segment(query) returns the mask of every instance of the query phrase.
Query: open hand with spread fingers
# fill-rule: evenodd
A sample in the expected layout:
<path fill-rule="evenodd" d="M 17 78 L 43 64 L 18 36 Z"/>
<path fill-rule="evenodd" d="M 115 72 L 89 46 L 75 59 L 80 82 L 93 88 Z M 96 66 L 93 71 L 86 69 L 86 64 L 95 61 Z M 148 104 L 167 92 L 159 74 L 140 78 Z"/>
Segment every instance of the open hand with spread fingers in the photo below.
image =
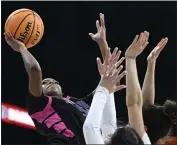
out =
<path fill-rule="evenodd" d="M 10 32 L 9 30 L 9 32 L 5 34 L 4 32 L 5 38 L 5 39 L 7 43 L 13 50 L 18 52 L 23 49 L 26 49 L 25 45 L 23 45 L 25 44 L 13 38 L 12 34 Z"/>
<path fill-rule="evenodd" d="M 118 66 L 121 64 L 118 65 L 118 62 L 121 63 L 118 61 L 119 62 L 115 61 L 118 60 L 118 55 L 121 56 L 117 52 L 118 49 L 116 47 L 114 51 L 111 56 L 110 49 L 107 50 L 105 60 L 103 64 L 100 59 L 101 58 L 97 58 L 97 60 L 98 70 L 101 76 L 101 80 L 99 85 L 108 89 L 109 93 L 113 93 L 117 91 L 121 90 L 127 86 L 123 85 L 118 85 L 121 79 L 126 75 L 126 71 L 124 71 L 120 74 L 121 71 L 123 67 L 122 64 L 119 68 Z"/>
<path fill-rule="evenodd" d="M 125 59 L 125 57 L 121 57 L 121 59 L 119 59 L 121 54 L 121 53 L 120 49 L 119 52 L 117 47 L 116 47 L 111 55 L 110 48 L 107 50 L 108 56 L 107 54 L 104 62 L 104 64 L 102 64 L 101 63 L 100 59 L 98 58 L 99 59 L 99 63 L 101 64 L 100 66 L 102 67 L 100 68 L 99 69 L 99 73 L 101 77 L 102 77 L 106 68 L 103 66 L 114 66 L 114 64 L 116 68 L 120 66 Z M 120 67 L 123 68 L 123 66 Z"/>
<path fill-rule="evenodd" d="M 148 63 L 155 62 L 156 62 L 156 60 L 158 57 L 160 53 L 166 45 L 168 41 L 168 40 L 167 36 L 166 38 L 162 38 L 161 40 L 157 45 L 151 52 L 147 58 Z"/>
<path fill-rule="evenodd" d="M 92 39 L 93 40 L 97 42 L 98 43 L 102 41 L 106 41 L 106 29 L 104 19 L 104 14 L 100 13 L 100 24 L 98 19 L 96 22 L 97 33 L 96 34 L 90 33 L 89 34 L 89 35 Z"/>
<path fill-rule="evenodd" d="M 134 40 L 130 46 L 128 48 L 125 53 L 125 57 L 127 58 L 131 58 L 134 59 L 140 54 L 141 54 L 144 49 L 148 44 L 149 43 L 148 40 L 149 36 L 149 32 L 145 31 L 141 33 L 140 36 L 138 35 L 137 34 Z"/>

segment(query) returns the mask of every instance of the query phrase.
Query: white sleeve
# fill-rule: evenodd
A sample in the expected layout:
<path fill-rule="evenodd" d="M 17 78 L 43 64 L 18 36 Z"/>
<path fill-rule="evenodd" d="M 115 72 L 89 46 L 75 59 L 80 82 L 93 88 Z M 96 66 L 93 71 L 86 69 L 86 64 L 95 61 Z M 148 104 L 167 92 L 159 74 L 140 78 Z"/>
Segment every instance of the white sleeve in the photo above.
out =
<path fill-rule="evenodd" d="M 149 138 L 146 132 L 145 132 L 142 138 L 143 143 L 146 145 L 151 145 L 150 139 Z"/>
<path fill-rule="evenodd" d="M 114 94 L 112 94 L 114 93 L 110 94 L 106 103 L 105 107 L 103 111 L 103 114 L 101 124 L 101 128 L 103 140 L 107 140 L 109 137 L 109 135 L 114 133 L 117 127 L 116 122 L 117 121 L 116 116 L 116 112 L 115 103 Z"/>
<path fill-rule="evenodd" d="M 86 143 L 87 144 L 104 144 L 104 142 L 101 135 L 100 129 L 102 117 L 103 111 L 104 108 L 106 103 L 109 96 L 109 93 L 107 89 L 99 86 L 96 90 L 96 91 L 93 98 L 90 109 L 87 116 L 83 126 L 83 132 Z"/>

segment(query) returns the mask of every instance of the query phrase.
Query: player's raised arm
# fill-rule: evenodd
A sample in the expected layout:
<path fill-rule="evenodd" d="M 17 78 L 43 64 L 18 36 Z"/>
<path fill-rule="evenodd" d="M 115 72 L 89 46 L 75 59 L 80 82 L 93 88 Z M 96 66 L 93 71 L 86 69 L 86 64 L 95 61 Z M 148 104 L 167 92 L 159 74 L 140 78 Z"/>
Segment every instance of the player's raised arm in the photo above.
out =
<path fill-rule="evenodd" d="M 39 63 L 37 61 L 27 49 L 23 43 L 17 40 L 15 40 L 10 32 L 9 31 L 6 35 L 5 33 L 5 38 L 8 44 L 13 50 L 21 53 L 24 64 L 29 77 L 29 89 L 30 93 L 34 96 L 41 96 L 42 90 L 42 72 Z"/>
<path fill-rule="evenodd" d="M 144 49 L 147 46 L 148 42 L 149 33 L 145 31 L 146 32 L 141 33 L 141 35 L 139 36 L 137 35 L 132 43 L 128 48 L 125 53 L 126 63 L 126 69 L 127 73 L 126 78 L 126 103 L 128 111 L 128 116 L 130 124 L 131 127 L 136 130 L 138 134 L 142 137 L 143 136 L 145 132 L 143 119 L 142 112 L 142 108 L 143 100 L 142 93 L 138 78 L 136 63 L 136 58 Z"/>
<path fill-rule="evenodd" d="M 105 25 L 104 14 L 100 13 L 100 24 L 98 19 L 97 21 L 96 19 L 96 24 L 97 32 L 96 34 L 90 33 L 89 34 L 89 35 L 92 39 L 93 40 L 98 44 L 101 51 L 102 56 L 103 60 L 105 59 L 106 51 L 108 48 L 108 44 L 106 38 L 106 29 Z"/>
<path fill-rule="evenodd" d="M 110 136 L 111 133 L 112 135 L 115 131 L 117 127 L 117 123 L 116 112 L 114 96 L 114 92 L 110 94 L 107 101 L 104 109 L 103 112 L 101 124 L 102 138 L 103 136 L 104 141 L 108 140 L 108 139 Z M 118 70 L 120 73 L 123 68 L 123 65 L 120 64 L 122 63 L 121 58 L 119 61 L 120 54 L 118 50 L 118 48 L 115 48 L 112 54 L 110 54 L 111 58 L 109 62 L 111 63 L 116 65 L 116 67 L 119 67 Z M 118 81 L 117 86 L 120 86 L 120 90 L 115 90 L 118 91 L 119 91 L 125 88 L 127 86 L 123 85 L 120 85 L 120 81 L 119 83 Z M 99 71 L 101 77 L 102 75 L 103 77 L 102 71 Z M 107 64 L 104 65 L 110 65 L 109 63 Z"/>
<path fill-rule="evenodd" d="M 101 80 L 97 89 L 96 89 L 90 109 L 84 124 L 83 127 L 83 131 L 86 143 L 87 144 L 104 144 L 103 138 L 102 138 L 100 130 L 101 128 L 101 121 L 103 113 L 104 108 L 108 99 L 110 96 L 109 94 L 117 91 L 125 87 L 123 86 L 125 85 L 118 85 L 117 87 L 117 83 L 121 80 L 120 79 L 124 77 L 126 73 L 125 71 L 123 72 L 119 75 L 120 71 L 120 68 L 116 69 L 116 64 L 111 63 L 111 60 L 108 53 L 109 53 L 109 50 L 107 49 L 105 60 L 103 64 L 102 64 L 100 59 L 97 59 L 98 69 L 98 70 L 101 75 Z"/>
<path fill-rule="evenodd" d="M 142 90 L 143 98 L 143 104 L 148 104 L 146 105 L 150 104 L 153 105 L 155 100 L 155 69 L 156 61 L 160 53 L 166 45 L 168 41 L 168 38 L 163 38 L 151 52 L 147 58 L 147 61 L 148 63 L 145 77 Z"/>

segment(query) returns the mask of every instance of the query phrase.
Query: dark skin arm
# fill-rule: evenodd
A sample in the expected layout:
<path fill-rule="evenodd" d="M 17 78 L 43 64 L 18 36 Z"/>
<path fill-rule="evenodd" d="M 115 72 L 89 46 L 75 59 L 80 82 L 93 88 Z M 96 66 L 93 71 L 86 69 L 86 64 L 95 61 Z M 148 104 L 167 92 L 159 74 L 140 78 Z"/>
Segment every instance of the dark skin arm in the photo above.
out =
<path fill-rule="evenodd" d="M 10 32 L 9 32 L 5 34 L 5 37 L 6 41 L 11 48 L 15 51 L 19 52 L 21 54 L 25 67 L 26 70 L 28 74 L 29 80 L 29 90 L 32 95 L 38 97 L 36 96 L 41 96 L 42 92 L 42 72 L 39 63 L 37 61 L 27 49 L 23 43 L 17 40 L 15 40 Z"/>

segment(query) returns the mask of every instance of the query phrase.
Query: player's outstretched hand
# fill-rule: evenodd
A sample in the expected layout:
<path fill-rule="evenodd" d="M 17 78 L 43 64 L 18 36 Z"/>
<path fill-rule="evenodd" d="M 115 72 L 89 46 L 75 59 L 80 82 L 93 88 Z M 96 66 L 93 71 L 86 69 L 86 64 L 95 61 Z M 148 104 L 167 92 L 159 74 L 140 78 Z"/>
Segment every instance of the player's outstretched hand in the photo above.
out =
<path fill-rule="evenodd" d="M 124 60 L 124 58 L 121 60 L 117 61 L 120 55 L 120 50 L 117 54 L 118 49 L 116 47 L 111 55 L 110 50 L 110 49 L 107 50 L 106 55 L 104 62 L 103 64 L 100 59 L 101 58 L 97 58 L 97 60 L 98 70 L 101 76 L 101 80 L 99 85 L 104 87 L 108 89 L 109 91 L 109 93 L 113 93 L 117 91 L 121 90 L 127 86 L 124 85 L 120 85 L 119 83 L 121 79 L 125 76 L 126 72 L 127 71 L 122 71 L 124 72 L 120 73 L 123 68 L 123 66 L 117 67 L 121 64 L 120 62 Z"/>
<path fill-rule="evenodd" d="M 149 32 L 145 31 L 141 33 L 139 37 L 137 34 L 134 40 L 130 46 L 128 48 L 125 53 L 125 57 L 127 58 L 131 58 L 134 59 L 140 54 L 141 54 L 144 49 L 148 44 L 149 43 L 148 40 L 149 36 Z"/>
<path fill-rule="evenodd" d="M 4 33 L 5 37 L 5 39 L 7 43 L 13 50 L 18 52 L 23 49 L 26 49 L 25 45 L 23 45 L 25 44 L 13 38 L 12 34 L 9 32 L 8 33 Z"/>
<path fill-rule="evenodd" d="M 160 53 L 166 45 L 168 41 L 168 40 L 167 36 L 166 38 L 162 38 L 161 40 L 157 45 L 151 52 L 147 58 L 148 63 L 155 62 L 156 62 L 156 60 L 158 57 Z"/>
<path fill-rule="evenodd" d="M 100 13 L 100 24 L 98 19 L 96 22 L 97 33 L 96 34 L 90 33 L 89 34 L 89 35 L 92 39 L 93 40 L 98 43 L 103 42 L 101 41 L 106 41 L 106 29 L 104 19 L 104 14 Z M 101 27 L 100 25 L 101 23 Z"/>

